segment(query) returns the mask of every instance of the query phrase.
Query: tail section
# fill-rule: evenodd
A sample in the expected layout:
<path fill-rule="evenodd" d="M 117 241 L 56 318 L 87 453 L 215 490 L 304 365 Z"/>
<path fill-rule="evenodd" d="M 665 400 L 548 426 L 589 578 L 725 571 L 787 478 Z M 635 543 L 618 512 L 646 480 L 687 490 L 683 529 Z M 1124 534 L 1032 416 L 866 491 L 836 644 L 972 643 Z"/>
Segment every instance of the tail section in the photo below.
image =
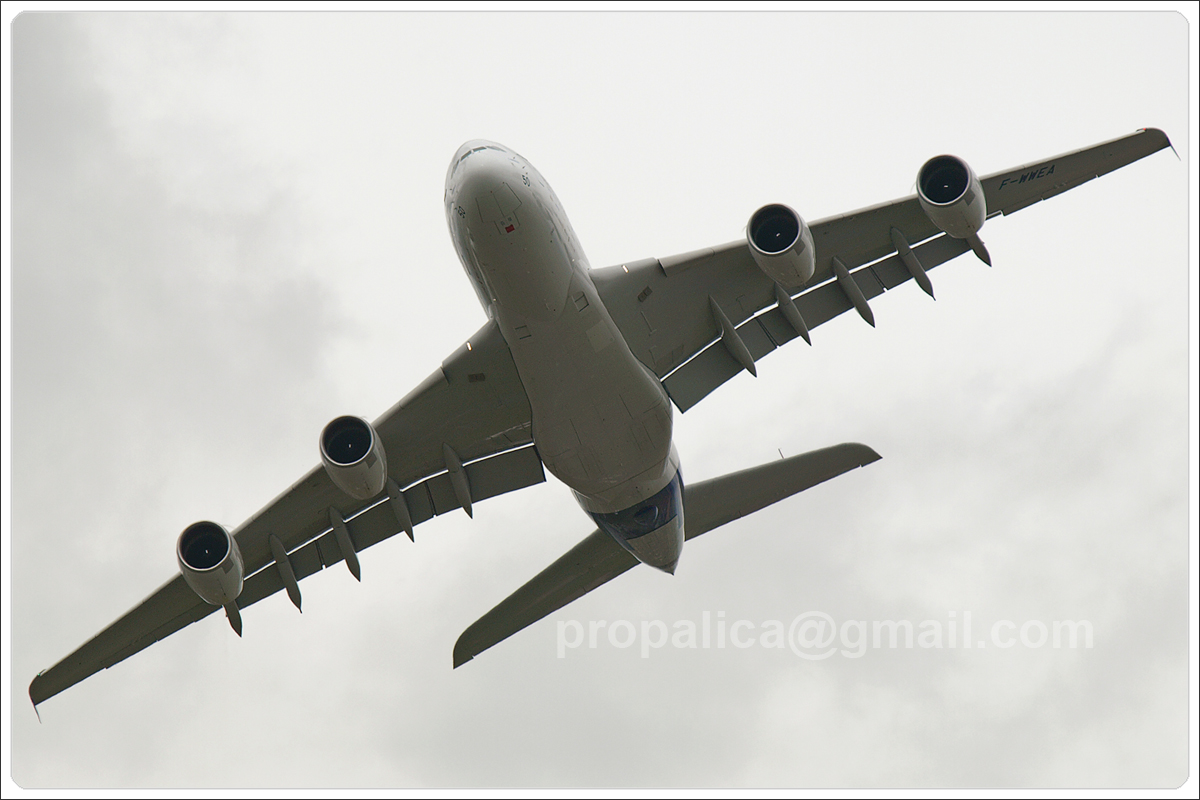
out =
<path fill-rule="evenodd" d="M 866 445 L 847 443 L 795 456 L 686 486 L 684 490 L 685 539 L 689 540 L 851 470 L 877 461 L 881 457 Z M 457 640 L 452 660 L 456 668 L 496 644 L 639 564 L 635 557 L 598 529 L 469 627 Z"/>

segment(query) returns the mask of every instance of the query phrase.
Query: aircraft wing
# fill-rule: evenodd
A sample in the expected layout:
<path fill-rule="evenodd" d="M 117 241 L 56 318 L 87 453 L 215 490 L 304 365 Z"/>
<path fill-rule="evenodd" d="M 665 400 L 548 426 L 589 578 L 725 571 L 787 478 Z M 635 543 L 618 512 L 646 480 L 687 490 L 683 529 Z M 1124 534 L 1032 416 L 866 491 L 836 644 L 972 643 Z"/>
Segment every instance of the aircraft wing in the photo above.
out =
<path fill-rule="evenodd" d="M 775 282 L 757 267 L 744 238 L 727 244 L 660 259 L 652 258 L 591 271 L 597 290 L 635 356 L 657 375 L 680 410 L 686 411 L 747 366 L 728 341 L 731 327 L 752 363 L 800 334 L 779 305 Z M 816 256 L 815 273 L 801 293 L 791 299 L 809 330 L 856 306 L 834 276 L 833 259 L 840 260 L 866 301 L 913 278 L 897 250 L 892 230 L 899 232 L 926 271 L 970 250 L 969 243 L 940 233 L 912 195 L 810 224 Z M 456 642 L 453 664 L 457 667 L 488 648 L 632 568 L 638 562 L 604 533 L 596 531 L 469 627 Z M 685 537 L 691 538 L 877 458 L 877 454 L 862 445 L 841 445 L 685 487 Z M 1171 145 L 1165 134 L 1158 129 L 1144 129 L 1125 137 L 982 177 L 989 217 L 1013 213 Z"/>
<path fill-rule="evenodd" d="M 465 630 L 456 643 L 452 657 L 456 668 L 494 645 L 636 566 L 640 562 L 607 534 L 598 529 Z M 845 443 L 684 486 L 685 539 L 691 539 L 853 469 L 875 462 L 881 457 L 865 444 Z"/>
<path fill-rule="evenodd" d="M 722 339 L 722 326 L 710 304 L 717 303 L 754 361 L 799 335 L 777 304 L 774 282 L 755 265 L 745 238 L 731 243 L 660 259 L 653 258 L 596 270 L 592 273 L 598 292 L 635 355 L 660 378 L 676 405 L 684 412 L 744 368 Z M 912 278 L 893 244 L 892 228 L 902 233 L 926 271 L 969 250 L 966 242 L 942 234 L 922 211 L 915 195 L 814 222 L 811 227 L 817 265 L 813 276 L 793 302 L 809 330 L 854 307 L 833 275 L 832 260 L 840 259 L 867 301 Z M 989 218 L 1018 211 L 1171 145 L 1164 132 L 1156 129 L 1145 129 L 1124 137 L 982 177 Z"/>
<path fill-rule="evenodd" d="M 373 423 L 385 447 L 389 476 L 402 491 L 413 525 L 461 507 L 448 475 L 443 446 L 448 443 L 462 461 L 473 502 L 545 481 L 541 462 L 532 445 L 530 406 L 507 346 L 494 320 L 487 323 L 418 387 Z M 285 566 L 276 564 L 268 539 L 273 534 L 287 551 L 287 567 L 298 581 L 344 559 L 330 525 L 330 508 L 341 514 L 356 552 L 392 536 L 404 529 L 387 497 L 358 502 L 336 488 L 320 464 L 233 532 L 248 576 L 236 604 L 242 609 L 285 588 Z M 107 628 L 32 681 L 29 691 L 34 706 L 102 669 L 107 668 L 218 609 L 199 598 L 178 574 Z"/>

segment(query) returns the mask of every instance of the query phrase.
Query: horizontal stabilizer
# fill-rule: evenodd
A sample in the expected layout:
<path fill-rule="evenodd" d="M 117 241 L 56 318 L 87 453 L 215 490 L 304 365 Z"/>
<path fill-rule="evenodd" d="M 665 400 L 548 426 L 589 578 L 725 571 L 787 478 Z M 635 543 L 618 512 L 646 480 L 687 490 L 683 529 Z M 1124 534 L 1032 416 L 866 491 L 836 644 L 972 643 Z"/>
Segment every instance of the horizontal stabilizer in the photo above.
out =
<path fill-rule="evenodd" d="M 478 654 L 632 568 L 639 562 L 606 534 L 597 530 L 470 626 L 459 638 L 454 648 L 453 663 L 456 668 Z M 687 486 L 684 491 L 685 538 L 691 539 L 853 469 L 879 460 L 880 456 L 866 445 L 847 443 L 784 459 Z"/>
<path fill-rule="evenodd" d="M 685 488 L 684 502 L 685 514 L 685 538 L 689 540 L 851 470 L 875 462 L 881 458 L 872 448 L 856 443 L 846 443 L 783 459 L 704 481 Z"/>

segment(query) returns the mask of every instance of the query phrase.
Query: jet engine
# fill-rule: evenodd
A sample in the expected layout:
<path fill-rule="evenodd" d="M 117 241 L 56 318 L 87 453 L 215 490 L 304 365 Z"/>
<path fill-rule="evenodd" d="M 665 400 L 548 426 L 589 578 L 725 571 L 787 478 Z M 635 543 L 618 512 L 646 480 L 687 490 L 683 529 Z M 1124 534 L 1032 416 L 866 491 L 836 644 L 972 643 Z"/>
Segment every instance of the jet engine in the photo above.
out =
<path fill-rule="evenodd" d="M 770 204 L 759 209 L 751 216 L 747 229 L 747 239 L 752 257 L 760 269 L 776 282 L 788 289 L 799 287 L 812 277 L 815 267 L 815 257 L 812 235 L 805 221 L 790 207 L 780 204 Z"/>
<path fill-rule="evenodd" d="M 381 440 L 371 424 L 360 418 L 352 416 L 343 416 L 332 421 L 324 429 L 320 438 L 320 454 L 327 473 L 336 486 L 355 499 L 368 500 L 383 491 L 387 481 L 386 456 Z"/>
<path fill-rule="evenodd" d="M 244 568 L 242 556 L 235 540 L 223 526 L 209 521 L 201 521 L 191 525 L 182 532 L 177 543 L 177 560 L 184 579 L 200 598 L 213 605 L 223 606 L 233 603 L 240 594 L 243 586 Z"/>
<path fill-rule="evenodd" d="M 930 159 L 919 171 L 917 182 L 919 203 L 926 215 L 940 230 L 954 238 L 968 239 L 978 233 L 985 221 L 987 215 L 985 195 L 978 177 L 964 161 L 952 155 L 942 155 Z"/>

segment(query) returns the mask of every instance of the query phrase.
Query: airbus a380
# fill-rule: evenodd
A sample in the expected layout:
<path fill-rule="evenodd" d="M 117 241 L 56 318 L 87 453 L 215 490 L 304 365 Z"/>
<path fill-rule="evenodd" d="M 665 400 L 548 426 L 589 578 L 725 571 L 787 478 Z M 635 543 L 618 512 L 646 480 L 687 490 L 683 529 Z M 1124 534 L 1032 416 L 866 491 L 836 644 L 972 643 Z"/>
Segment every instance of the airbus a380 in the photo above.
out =
<path fill-rule="evenodd" d="M 742 370 L 756 375 L 755 361 L 781 346 L 850 309 L 874 326 L 871 299 L 911 279 L 933 297 L 929 270 L 969 250 L 991 264 L 979 232 L 988 218 L 1015 212 L 1171 145 L 1162 130 L 1141 129 L 1130 136 L 982 177 L 957 156 L 939 155 L 920 167 L 915 195 L 808 224 L 787 205 L 769 204 L 751 214 L 744 239 L 687 253 L 591 270 L 555 192 L 526 159 L 500 144 L 470 141 L 456 152 L 446 176 L 445 205 L 451 240 L 489 320 L 420 385 L 373 423 L 351 416 L 335 418 L 319 435 L 320 464 L 233 532 L 212 521 L 197 522 L 180 533 L 175 548 L 180 572 L 118 620 L 32 681 L 29 691 L 35 705 L 222 607 L 240 637 L 242 609 L 281 590 L 300 608 L 299 581 L 342 560 L 359 579 L 359 551 L 431 518 L 513 490 L 545 481 L 543 467 L 565 483 L 598 529 L 468 628 L 454 646 L 454 667 L 640 563 L 674 574 L 687 540 L 880 457 L 864 444 L 842 444 L 686 486 L 672 438 L 672 404 L 684 412 Z"/>

